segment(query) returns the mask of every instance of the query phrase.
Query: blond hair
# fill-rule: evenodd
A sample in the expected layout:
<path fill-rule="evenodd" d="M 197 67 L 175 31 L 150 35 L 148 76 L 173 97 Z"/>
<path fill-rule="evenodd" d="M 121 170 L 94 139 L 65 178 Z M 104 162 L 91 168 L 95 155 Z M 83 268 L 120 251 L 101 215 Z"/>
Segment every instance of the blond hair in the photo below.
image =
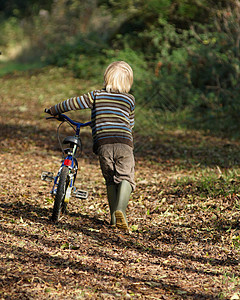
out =
<path fill-rule="evenodd" d="M 133 83 L 133 73 L 132 69 L 126 62 L 122 61 L 115 61 L 108 66 L 104 74 L 104 86 L 107 92 L 111 92 L 128 93 L 130 90 Z"/>

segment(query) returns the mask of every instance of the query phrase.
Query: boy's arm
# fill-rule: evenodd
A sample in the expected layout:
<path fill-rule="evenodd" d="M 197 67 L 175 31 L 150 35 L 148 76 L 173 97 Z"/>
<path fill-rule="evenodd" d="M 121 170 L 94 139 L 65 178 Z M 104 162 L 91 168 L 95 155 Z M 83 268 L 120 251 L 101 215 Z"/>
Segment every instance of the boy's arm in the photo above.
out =
<path fill-rule="evenodd" d="M 130 126 L 131 130 L 134 126 L 134 122 L 135 112 L 134 110 L 132 111 L 131 112 L 129 116 L 130 124 Z"/>
<path fill-rule="evenodd" d="M 90 92 L 90 93 L 82 95 L 82 96 L 70 98 L 57 104 L 49 108 L 51 114 L 54 115 L 60 114 L 71 110 L 76 110 L 85 109 L 89 108 L 92 109 L 94 101 L 94 92 Z"/>

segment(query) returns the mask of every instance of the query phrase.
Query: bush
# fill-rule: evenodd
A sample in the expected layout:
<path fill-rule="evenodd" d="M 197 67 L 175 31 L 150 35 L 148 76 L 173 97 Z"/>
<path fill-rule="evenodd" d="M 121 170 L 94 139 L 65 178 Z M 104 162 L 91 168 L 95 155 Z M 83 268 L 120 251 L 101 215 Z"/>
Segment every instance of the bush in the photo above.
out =
<path fill-rule="evenodd" d="M 155 76 L 153 75 L 144 95 L 144 101 L 156 109 L 166 112 L 178 112 L 180 110 L 189 112 L 185 123 L 189 126 L 208 130 L 229 135 L 238 135 L 237 130 L 240 124 L 238 113 L 240 106 L 240 100 L 239 96 L 240 88 L 240 70 L 239 65 L 240 47 L 239 43 L 240 27 L 240 9 L 237 5 L 231 7 L 215 16 L 215 24 L 202 26 L 198 24 L 191 28 L 191 30 L 178 32 L 174 26 L 167 24 L 162 31 L 156 29 L 149 35 L 155 43 L 155 47 L 159 47 L 159 57 L 156 56 L 155 65 L 152 64 L 155 71 Z"/>
<path fill-rule="evenodd" d="M 191 67 L 191 80 L 194 88 L 198 90 L 201 96 L 194 105 L 192 110 L 196 120 L 200 121 L 203 115 L 206 123 L 199 122 L 200 127 L 206 127 L 215 131 L 223 131 L 228 134 L 232 132 L 235 136 L 236 130 L 240 124 L 239 117 L 237 113 L 240 108 L 240 100 L 239 96 L 240 88 L 240 70 L 239 66 L 240 52 L 239 36 L 240 34 L 240 7 L 236 5 L 234 8 L 229 7 L 229 9 L 221 14 L 215 21 L 215 31 L 209 30 L 202 40 L 198 48 L 189 57 L 189 63 Z"/>

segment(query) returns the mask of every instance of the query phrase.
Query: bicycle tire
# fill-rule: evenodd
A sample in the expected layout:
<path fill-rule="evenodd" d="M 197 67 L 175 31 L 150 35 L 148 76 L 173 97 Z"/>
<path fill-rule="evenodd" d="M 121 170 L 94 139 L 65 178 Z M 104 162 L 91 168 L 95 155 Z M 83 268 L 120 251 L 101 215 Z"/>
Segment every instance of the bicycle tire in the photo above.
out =
<path fill-rule="evenodd" d="M 61 210 L 62 214 L 68 213 L 67 212 L 67 208 L 68 202 L 63 201 L 62 204 Z M 74 186 L 75 181 L 76 177 L 77 174 L 75 173 L 73 180 L 72 186 Z"/>
<path fill-rule="evenodd" d="M 54 201 L 54 205 L 51 219 L 52 221 L 57 222 L 59 221 L 61 210 L 64 212 L 66 211 L 67 202 L 66 204 L 64 201 L 66 195 L 66 191 L 69 183 L 69 171 L 68 167 L 64 166 L 61 171 L 60 175 L 59 176 L 59 180 Z"/>

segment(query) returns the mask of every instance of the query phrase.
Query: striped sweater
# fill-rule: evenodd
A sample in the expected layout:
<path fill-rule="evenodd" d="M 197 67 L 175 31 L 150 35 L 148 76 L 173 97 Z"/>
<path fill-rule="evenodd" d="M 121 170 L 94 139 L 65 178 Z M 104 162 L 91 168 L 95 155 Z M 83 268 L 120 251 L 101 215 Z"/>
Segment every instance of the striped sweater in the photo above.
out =
<path fill-rule="evenodd" d="M 50 108 L 52 114 L 54 115 L 72 110 L 86 109 L 90 108 L 92 111 L 91 117 L 92 123 L 93 149 L 96 154 L 98 147 L 104 144 L 122 143 L 133 147 L 132 129 L 134 125 L 134 119 L 135 99 L 131 94 L 123 93 L 109 93 L 104 90 L 95 90 L 81 96 L 68 99 Z"/>

